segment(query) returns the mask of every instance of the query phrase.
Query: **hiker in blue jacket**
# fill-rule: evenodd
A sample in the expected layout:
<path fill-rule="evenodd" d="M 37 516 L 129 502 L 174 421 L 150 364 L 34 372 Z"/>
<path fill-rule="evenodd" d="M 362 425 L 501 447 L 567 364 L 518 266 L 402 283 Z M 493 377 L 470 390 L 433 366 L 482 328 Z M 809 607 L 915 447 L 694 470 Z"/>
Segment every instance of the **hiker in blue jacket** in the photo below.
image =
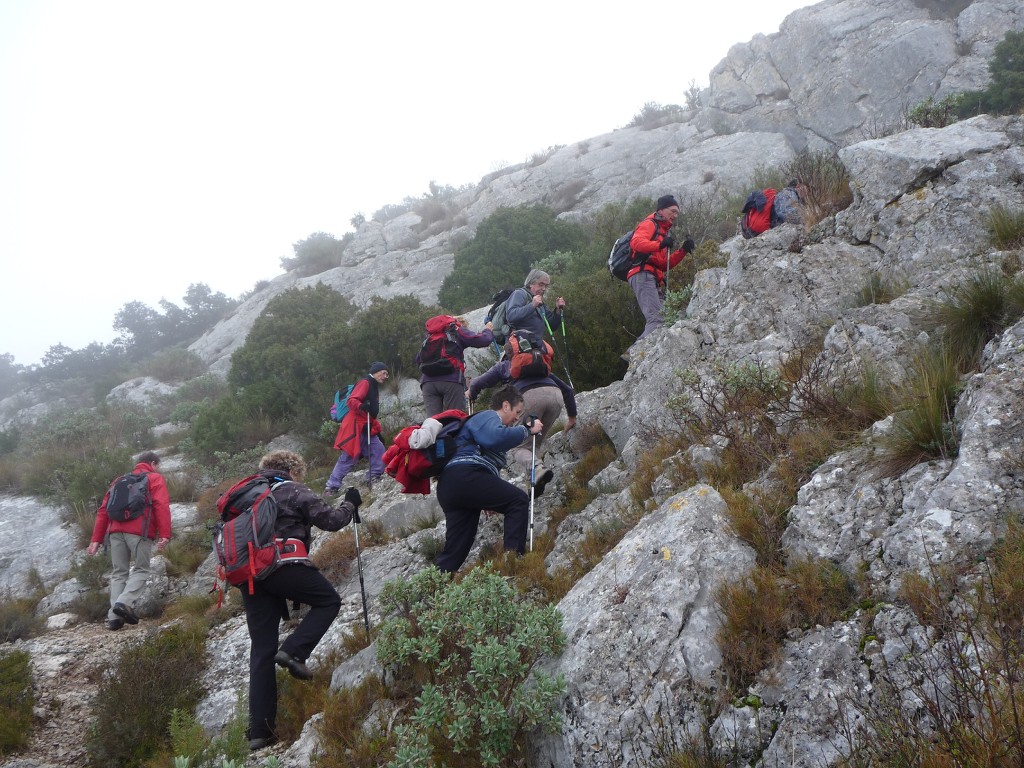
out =
<path fill-rule="evenodd" d="M 491 401 L 491 409 L 477 413 L 468 419 L 457 437 L 457 448 L 455 454 L 445 467 L 437 484 L 437 498 L 446 518 L 446 536 L 444 548 L 434 562 L 441 571 L 455 573 L 466 560 L 475 540 L 481 512 L 486 509 L 504 515 L 504 549 L 525 554 L 529 509 L 529 497 L 523 490 L 500 478 L 499 473 L 507 465 L 506 452 L 543 430 L 543 423 L 536 419 L 530 427 L 516 423 L 523 415 L 524 403 L 522 394 L 512 386 L 506 386 L 495 393 Z"/>
<path fill-rule="evenodd" d="M 566 305 L 564 297 L 557 297 L 553 311 L 544 305 L 544 298 L 551 282 L 550 275 L 542 270 L 532 269 L 524 281 L 524 287 L 516 290 L 508 298 L 505 311 L 505 320 L 511 329 L 524 329 L 537 339 L 543 339 L 547 328 L 553 329 L 561 324 L 562 314 Z"/>
<path fill-rule="evenodd" d="M 510 361 L 506 359 L 498 362 L 482 375 L 474 378 L 468 392 L 468 398 L 472 403 L 481 391 L 500 383 L 510 383 L 524 396 L 524 415 L 521 422 L 533 414 L 545 425 L 537 437 L 537 449 L 538 453 L 545 437 L 562 413 L 563 402 L 567 415 L 565 430 L 571 430 L 576 424 L 577 408 L 573 388 L 553 373 L 542 377 L 527 377 L 513 378 Z M 543 461 L 537 460 L 535 472 L 535 496 L 542 495 L 546 486 L 553 478 L 553 472 L 544 466 Z M 521 468 L 529 474 L 534 454 L 531 446 L 522 445 L 513 450 L 512 457 Z"/>

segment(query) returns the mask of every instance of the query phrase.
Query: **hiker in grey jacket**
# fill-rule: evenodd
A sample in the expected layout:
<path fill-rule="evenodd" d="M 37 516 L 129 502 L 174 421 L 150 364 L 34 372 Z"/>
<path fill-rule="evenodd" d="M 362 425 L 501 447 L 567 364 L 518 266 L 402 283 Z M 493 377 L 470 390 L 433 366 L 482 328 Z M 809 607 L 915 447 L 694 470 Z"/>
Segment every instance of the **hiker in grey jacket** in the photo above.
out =
<path fill-rule="evenodd" d="M 538 339 L 543 339 L 549 326 L 552 330 L 561 323 L 562 313 L 566 305 L 564 297 L 557 297 L 554 312 L 544 305 L 544 298 L 551 281 L 549 274 L 534 268 L 526 277 L 523 288 L 517 289 L 507 300 L 505 312 L 505 320 L 511 329 L 520 329 L 525 330 Z"/>

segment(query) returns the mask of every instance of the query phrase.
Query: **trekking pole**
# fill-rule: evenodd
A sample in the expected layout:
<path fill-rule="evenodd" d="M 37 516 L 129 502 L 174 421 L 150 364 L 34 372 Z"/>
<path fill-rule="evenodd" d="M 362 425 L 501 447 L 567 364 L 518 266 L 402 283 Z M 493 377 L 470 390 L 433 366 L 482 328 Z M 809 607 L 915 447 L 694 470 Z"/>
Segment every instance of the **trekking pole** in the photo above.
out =
<path fill-rule="evenodd" d="M 564 309 L 563 307 L 561 325 L 563 337 L 563 349 L 564 353 L 561 357 L 563 370 L 566 374 L 566 378 L 570 387 L 575 388 L 570 376 L 567 363 L 568 357 L 568 347 L 565 335 L 564 320 Z M 550 334 L 554 343 L 558 340 L 550 325 L 546 316 L 542 313 L 541 315 L 547 328 L 549 334 Z"/>
<path fill-rule="evenodd" d="M 353 519 L 355 546 L 357 561 L 357 568 L 361 594 L 364 619 L 368 643 L 371 639 L 371 633 L 369 619 L 362 564 L 358 530 L 360 521 L 358 508 L 353 511 Z"/>
<path fill-rule="evenodd" d="M 532 436 L 531 463 L 530 497 L 528 527 L 529 531 L 529 551 L 533 552 L 534 514 L 535 484 L 536 478 L 535 468 L 536 466 L 536 432 Z M 532 414 L 528 418 L 528 427 L 532 430 L 534 420 L 538 417 Z"/>
<path fill-rule="evenodd" d="M 571 388 L 575 390 L 569 371 L 569 358 L 570 358 L 564 320 L 566 309 L 564 306 L 561 313 L 561 325 L 563 344 L 563 348 L 565 353 L 563 363 L 562 363 L 564 372 L 565 372 L 567 381 Z"/>

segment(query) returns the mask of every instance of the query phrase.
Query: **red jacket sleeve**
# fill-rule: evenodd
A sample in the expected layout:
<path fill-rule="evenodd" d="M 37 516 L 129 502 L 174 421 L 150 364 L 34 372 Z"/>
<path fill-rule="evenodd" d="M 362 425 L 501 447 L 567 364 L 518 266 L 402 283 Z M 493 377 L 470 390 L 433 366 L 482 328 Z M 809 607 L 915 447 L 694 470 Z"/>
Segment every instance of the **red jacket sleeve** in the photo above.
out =
<path fill-rule="evenodd" d="M 630 241 L 630 246 L 633 251 L 640 254 L 654 254 L 661 250 L 658 224 L 649 216 L 645 219 L 635 228 L 633 236 Z"/>
<path fill-rule="evenodd" d="M 169 495 L 165 479 L 162 475 L 155 471 L 148 473 L 150 491 L 152 523 L 155 527 L 156 538 L 171 539 L 171 521 Z"/>
<path fill-rule="evenodd" d="M 109 520 L 106 508 L 109 496 L 109 490 L 104 496 L 101 504 L 98 510 L 90 543 L 102 543 L 106 535 L 109 524 Z"/>

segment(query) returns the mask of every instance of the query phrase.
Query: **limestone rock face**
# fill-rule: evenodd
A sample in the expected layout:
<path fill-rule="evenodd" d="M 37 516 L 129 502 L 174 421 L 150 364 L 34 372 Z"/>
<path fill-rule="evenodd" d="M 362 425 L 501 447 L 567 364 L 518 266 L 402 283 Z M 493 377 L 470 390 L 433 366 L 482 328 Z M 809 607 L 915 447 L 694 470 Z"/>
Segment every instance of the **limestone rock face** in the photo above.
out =
<path fill-rule="evenodd" d="M 290 288 L 325 283 L 357 302 L 410 293 L 431 304 L 459 248 L 498 206 L 546 203 L 568 219 L 584 221 L 603 205 L 676 190 L 687 199 L 747 182 L 753 167 L 783 163 L 804 148 L 837 148 L 850 176 L 854 204 L 807 231 L 787 224 L 750 241 L 735 236 L 721 245 L 724 266 L 698 273 L 685 316 L 637 344 L 624 380 L 578 396 L 580 430 L 555 435 L 543 446 L 556 478 L 535 505 L 537 533 L 545 533 L 582 455 L 578 433 L 597 424 L 615 446 L 616 459 L 592 477 L 575 478 L 593 495 L 560 524 L 544 566 L 552 573 L 571 566 L 588 539 L 635 515 L 641 519 L 558 603 L 569 644 L 561 657 L 545 661 L 546 671 L 565 675 L 564 729 L 530 742 L 533 765 L 555 768 L 642 764 L 665 736 L 678 746 L 686 734 L 705 734 L 716 749 L 748 762 L 810 766 L 836 762 L 842 737 L 838 702 L 871 702 L 878 670 L 914 652 L 935 653 L 936 635 L 898 601 L 901 576 L 983 554 L 1024 504 L 1019 462 L 1024 449 L 1024 321 L 991 340 L 977 369 L 961 381 L 953 423 L 960 451 L 897 473 L 880 473 L 875 439 L 894 429 L 890 416 L 811 470 L 789 510 L 782 546 L 787 558 L 825 558 L 870 591 L 878 604 L 832 624 L 791 628 L 776 661 L 758 673 L 746 696 L 723 701 L 715 590 L 754 568 L 755 552 L 736 536 L 722 495 L 678 470 L 681 462 L 701 476 L 721 458 L 724 445 L 714 439 L 648 466 L 653 441 L 681 425 L 673 407 L 694 377 L 713 381 L 751 364 L 776 370 L 795 355 L 808 354 L 831 383 L 847 382 L 870 368 L 894 386 L 912 380 L 915 354 L 937 338 L 938 329 L 926 320 L 935 301 L 976 273 L 1013 261 L 990 245 L 986 218 L 995 205 L 1024 211 L 1024 117 L 979 117 L 944 128 L 885 133 L 916 101 L 987 84 L 986 60 L 1007 29 L 1024 29 L 1024 6 L 1015 0 L 827 0 L 788 16 L 778 33 L 734 46 L 712 73 L 710 86 L 677 122 L 650 130 L 627 128 L 546 152 L 455 193 L 447 220 L 415 206 L 385 220 L 364 222 L 348 241 L 336 267 L 316 276 L 280 275 L 190 348 L 216 373 L 227 375 L 231 357 L 271 298 Z M 70 625 L 78 584 L 65 576 L 82 551 L 57 509 L 23 497 L 0 497 L 0 585 L 17 596 L 32 594 L 38 573 L 50 593 L 36 611 L 52 619 L 52 630 L 27 642 L 44 704 L 37 756 L 10 765 L 79 766 L 97 655 L 70 648 L 80 633 L 104 652 L 130 636 Z M 445 526 L 434 496 L 407 496 L 385 479 L 361 513 L 393 538 L 362 550 L 363 585 L 354 565 L 330 572 L 342 598 L 341 613 L 310 663 L 328 664 L 363 615 L 363 594 L 374 628 L 383 620 L 377 602 L 383 583 L 417 573 Z M 241 614 L 213 628 L 198 720 L 211 731 L 223 727 L 246 688 L 249 638 Z M 77 407 L 72 394 L 40 389 L 0 401 L 0 428 L 33 423 L 56 409 Z M 173 582 L 158 568 L 152 598 L 207 592 L 215 569 L 210 558 L 193 577 Z M 419 419 L 418 387 L 410 380 L 384 401 L 390 428 Z M 297 742 L 273 750 L 285 768 L 307 765 L 319 739 L 314 716 Z M 379 671 L 370 649 L 332 669 L 334 687 L 350 686 Z M 115 395 L 151 405 L 167 386 L 142 379 L 117 387 Z M 501 519 L 484 519 L 469 563 L 502 538 Z M 175 505 L 175 534 L 199 526 L 193 505 Z M 871 303 L 862 289 L 880 278 L 896 289 L 890 301 Z M 493 352 L 475 349 L 467 355 L 468 373 L 478 375 L 494 362 Z M 329 552 L 330 533 L 314 541 L 314 552 Z M 469 327 L 481 327 L 482 309 L 466 314 Z M 298 447 L 297 436 L 283 436 L 273 444 Z M 528 478 L 513 472 L 509 480 L 528 488 Z M 75 733 L 73 749 L 59 738 Z"/>
<path fill-rule="evenodd" d="M 60 510 L 30 497 L 3 495 L 0 499 L 0 591 L 7 590 L 13 596 L 27 597 L 36 590 L 35 574 L 45 583 L 53 585 L 66 573 L 77 547 L 74 532 L 61 518 Z"/>

